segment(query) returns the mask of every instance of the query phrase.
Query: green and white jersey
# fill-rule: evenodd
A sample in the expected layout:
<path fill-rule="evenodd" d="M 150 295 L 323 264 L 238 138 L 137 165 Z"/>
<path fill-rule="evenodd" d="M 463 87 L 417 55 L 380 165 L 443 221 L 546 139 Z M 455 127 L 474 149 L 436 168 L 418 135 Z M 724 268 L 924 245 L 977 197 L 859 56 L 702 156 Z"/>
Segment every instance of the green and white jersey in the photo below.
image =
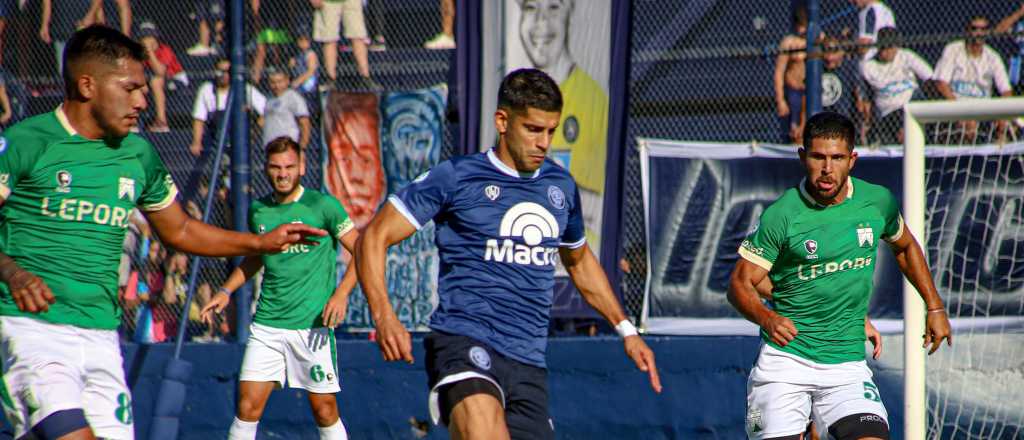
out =
<path fill-rule="evenodd" d="M 0 211 L 0 250 L 14 259 L 20 267 L 40 277 L 52 291 L 57 300 L 46 313 L 35 314 L 18 311 L 6 283 L 0 283 L 0 316 L 26 316 L 54 323 L 97 329 L 115 329 L 120 323 L 120 309 L 117 296 L 118 266 L 131 210 L 137 206 L 145 211 L 156 211 L 166 208 L 174 202 L 178 190 L 153 147 L 144 139 L 133 134 L 114 140 L 91 140 L 78 135 L 70 125 L 62 108 L 30 118 L 8 129 L 0 140 L 0 196 L 6 199 Z"/>
<path fill-rule="evenodd" d="M 894 241 L 900 238 L 903 228 L 898 202 L 887 188 L 849 177 L 847 198 L 837 205 L 821 206 L 806 192 L 804 180 L 798 187 L 788 190 L 762 213 L 758 227 L 741 245 L 739 252 L 741 257 L 767 270 L 774 286 L 773 299 L 776 312 L 792 320 L 798 331 L 798 336 L 784 348 L 776 346 L 762 329 L 762 340 L 776 348 L 818 363 L 831 364 L 864 360 L 864 320 L 872 290 L 878 240 Z"/>
<path fill-rule="evenodd" d="M 315 246 L 300 244 L 292 245 L 284 252 L 262 256 L 264 274 L 254 322 L 267 326 L 284 329 L 305 329 L 322 326 L 321 314 L 336 285 L 336 260 L 341 237 L 354 229 L 354 225 L 340 202 L 332 196 L 316 191 L 308 191 L 300 186 L 300 193 L 294 202 L 278 203 L 272 194 L 253 202 L 250 212 L 250 227 L 253 232 L 262 234 L 286 223 L 300 223 L 327 230 L 331 235 L 311 239 L 319 244 Z"/>

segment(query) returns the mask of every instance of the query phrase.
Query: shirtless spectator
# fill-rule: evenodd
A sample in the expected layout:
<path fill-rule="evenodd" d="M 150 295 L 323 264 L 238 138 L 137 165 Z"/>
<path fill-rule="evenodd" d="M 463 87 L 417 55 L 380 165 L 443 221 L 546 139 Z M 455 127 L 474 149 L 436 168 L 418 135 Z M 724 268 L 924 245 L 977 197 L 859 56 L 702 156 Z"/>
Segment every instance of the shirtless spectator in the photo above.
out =
<path fill-rule="evenodd" d="M 785 35 L 780 44 L 774 72 L 774 85 L 777 117 L 779 118 L 780 138 L 783 143 L 797 143 L 800 136 L 800 116 L 805 90 L 806 35 L 808 22 L 807 10 L 799 7 L 794 13 L 793 20 L 794 34 Z"/>

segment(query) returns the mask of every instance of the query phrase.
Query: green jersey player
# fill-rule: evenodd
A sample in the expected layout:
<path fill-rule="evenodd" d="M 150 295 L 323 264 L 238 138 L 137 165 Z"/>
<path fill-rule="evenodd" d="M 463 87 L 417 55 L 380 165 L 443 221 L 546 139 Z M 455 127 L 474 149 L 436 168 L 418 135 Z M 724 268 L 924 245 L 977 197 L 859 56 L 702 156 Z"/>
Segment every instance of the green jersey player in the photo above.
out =
<path fill-rule="evenodd" d="M 130 393 L 125 381 L 116 327 L 121 322 L 117 294 L 118 264 L 130 210 L 139 207 L 165 245 L 186 252 L 210 256 L 231 256 L 278 252 L 295 243 L 313 243 L 306 238 L 326 233 L 307 225 L 287 225 L 261 236 L 218 229 L 189 217 L 175 200 L 177 188 L 150 143 L 129 132 L 146 106 L 145 49 L 119 32 L 102 26 L 92 26 L 76 32 L 68 41 L 64 55 L 65 100 L 56 110 L 27 119 L 7 130 L 0 139 L 0 202 L 3 206 L 0 224 L 0 354 L 3 360 L 0 399 L 17 438 L 30 437 L 49 439 L 133 439 Z"/>
<path fill-rule="evenodd" d="M 300 223 L 328 230 L 333 236 L 321 238 L 321 246 L 294 245 L 280 254 L 246 258 L 231 274 L 220 291 L 202 311 L 202 318 L 211 323 L 213 313 L 220 313 L 229 302 L 229 295 L 262 268 L 264 273 L 258 304 L 241 369 L 237 415 L 229 431 L 229 440 L 252 440 L 256 439 L 257 425 L 269 396 L 275 387 L 285 385 L 306 389 L 322 440 L 338 440 L 348 438 L 345 429 L 339 418 L 335 394 L 339 391 L 334 328 L 344 317 L 348 296 L 356 281 L 356 274 L 351 263 L 340 284 L 336 282 L 336 263 L 339 243 L 351 252 L 358 237 L 354 224 L 339 201 L 332 196 L 303 188 L 299 182 L 305 170 L 300 145 L 288 137 L 279 137 L 266 146 L 266 174 L 273 187 L 273 193 L 253 203 L 250 211 L 250 229 L 260 231 L 284 224 Z"/>
<path fill-rule="evenodd" d="M 924 340 L 934 353 L 944 339 L 951 344 L 950 325 L 941 299 L 936 291 L 922 250 L 903 222 L 897 200 L 887 189 L 849 176 L 858 156 L 853 150 L 855 130 L 853 123 L 842 115 L 825 111 L 808 119 L 800 158 L 807 176 L 765 210 L 755 231 L 742 243 L 729 288 L 729 301 L 749 320 L 759 325 L 764 343 L 748 381 L 747 432 L 751 439 L 799 439 L 813 414 L 836 439 L 889 439 L 887 414 L 865 361 L 865 317 L 871 293 L 879 239 L 889 243 L 900 269 L 921 294 L 927 306 L 927 328 Z M 757 288 L 767 277 L 771 281 L 774 310 L 768 308 L 759 300 Z"/>

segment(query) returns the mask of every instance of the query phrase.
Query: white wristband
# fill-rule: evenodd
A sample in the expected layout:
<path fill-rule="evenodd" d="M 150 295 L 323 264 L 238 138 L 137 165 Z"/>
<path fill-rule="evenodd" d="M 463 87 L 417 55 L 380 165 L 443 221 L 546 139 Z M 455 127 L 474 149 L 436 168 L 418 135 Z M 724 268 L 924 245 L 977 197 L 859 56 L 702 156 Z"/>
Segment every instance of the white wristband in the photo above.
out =
<path fill-rule="evenodd" d="M 614 327 L 616 331 L 621 337 L 625 338 L 625 337 L 638 335 L 637 329 L 628 319 L 624 319 Z"/>

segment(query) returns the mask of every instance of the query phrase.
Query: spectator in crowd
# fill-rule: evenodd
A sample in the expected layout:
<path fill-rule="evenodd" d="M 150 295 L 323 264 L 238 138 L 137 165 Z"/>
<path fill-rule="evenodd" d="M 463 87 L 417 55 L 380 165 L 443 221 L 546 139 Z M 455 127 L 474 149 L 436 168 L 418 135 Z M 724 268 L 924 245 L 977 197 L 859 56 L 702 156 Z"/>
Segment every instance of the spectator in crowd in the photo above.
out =
<path fill-rule="evenodd" d="M 218 55 L 218 46 L 223 43 L 223 31 L 225 27 L 225 7 L 224 0 L 195 0 L 193 15 L 198 22 L 198 42 L 187 50 L 187 55 L 198 57 Z"/>
<path fill-rule="evenodd" d="M 148 130 L 152 132 L 169 132 L 166 108 L 167 92 L 175 90 L 179 87 L 187 87 L 189 83 L 188 77 L 178 60 L 172 48 L 159 40 L 159 35 L 155 25 L 148 21 L 140 24 L 138 34 L 147 54 L 146 67 L 151 71 L 150 88 L 153 98 L 156 115 Z"/>
<path fill-rule="evenodd" d="M 132 28 L 133 18 L 130 0 L 114 0 L 119 21 L 117 26 L 107 21 L 107 12 L 113 12 L 113 10 L 108 10 L 103 7 L 108 3 L 102 0 L 93 4 L 95 19 L 94 23 L 103 24 L 110 27 L 118 29 L 125 35 L 130 37 Z"/>
<path fill-rule="evenodd" d="M 230 61 L 226 59 L 220 59 L 215 65 L 217 76 L 214 82 L 206 82 L 201 85 L 196 93 L 193 111 L 193 135 L 190 150 L 194 156 L 200 156 L 203 151 L 205 128 L 209 124 L 211 136 L 215 135 L 223 120 L 227 111 L 227 100 L 230 87 Z M 255 111 L 259 116 L 263 115 L 266 102 L 266 98 L 250 84 L 246 85 L 246 102 L 247 110 Z"/>
<path fill-rule="evenodd" d="M 1014 33 L 1013 39 L 1016 44 L 1016 51 L 1010 55 L 1009 71 L 1008 73 L 1010 83 L 1012 84 L 1017 95 L 1024 93 L 1024 55 L 1024 2 L 1013 12 L 998 23 L 993 31 L 997 34 L 1001 34 Z"/>
<path fill-rule="evenodd" d="M 878 120 L 871 126 L 870 141 L 884 144 L 903 143 L 903 106 L 919 94 L 919 83 L 930 80 L 934 73 L 931 66 L 916 53 L 909 49 L 899 47 L 895 41 L 899 38 L 894 28 L 883 28 L 878 31 L 878 52 L 875 58 L 861 62 L 861 76 L 870 88 L 873 95 L 873 106 L 875 110 L 871 117 Z"/>
<path fill-rule="evenodd" d="M 383 9 L 384 0 L 365 0 L 365 7 L 368 13 L 366 15 L 366 22 L 369 33 L 372 36 L 369 47 L 369 51 L 386 51 L 386 41 L 384 36 L 385 30 L 385 22 Z"/>
<path fill-rule="evenodd" d="M 285 54 L 285 49 L 293 42 L 291 32 L 301 28 L 308 21 L 308 15 L 301 12 L 305 11 L 305 0 L 250 0 L 252 19 L 256 32 L 256 45 L 251 68 L 252 81 L 258 85 L 263 79 L 263 71 L 268 64 L 276 66 L 285 64 L 288 58 Z"/>
<path fill-rule="evenodd" d="M 878 31 L 883 28 L 896 28 L 895 16 L 890 8 L 880 0 L 851 0 L 852 3 L 856 5 L 859 10 L 858 17 L 858 22 L 857 43 L 862 48 L 861 52 L 864 60 L 869 60 L 875 57 L 877 49 L 871 47 L 878 39 Z"/>
<path fill-rule="evenodd" d="M 317 90 L 319 65 L 319 59 L 312 47 L 310 36 L 304 33 L 300 33 L 296 39 L 296 44 L 299 52 L 289 60 L 289 66 L 291 70 L 293 78 L 291 87 L 305 94 L 314 94 Z"/>
<path fill-rule="evenodd" d="M 967 29 L 968 39 L 950 42 L 946 45 L 936 66 L 934 78 L 938 92 L 947 100 L 990 98 L 993 94 L 993 88 L 1002 96 L 1012 96 L 1012 90 L 1006 68 L 999 54 L 985 42 L 989 30 L 990 22 L 985 16 L 974 16 L 969 21 Z M 978 125 L 977 121 L 964 121 L 962 124 L 966 138 L 972 142 L 976 139 Z M 1007 125 L 1004 120 L 996 123 L 997 136 L 1002 139 L 1006 133 Z"/>
<path fill-rule="evenodd" d="M 437 34 L 432 38 L 423 44 L 426 49 L 453 49 L 457 46 L 454 37 L 455 0 L 440 0 L 441 32 Z"/>
<path fill-rule="evenodd" d="M 18 10 L 17 0 L 0 0 L 0 64 L 2 64 L 3 46 L 8 22 L 13 19 Z"/>
<path fill-rule="evenodd" d="M 308 0 L 315 10 L 313 20 L 313 39 L 322 44 L 324 66 L 329 80 L 327 84 L 321 85 L 325 90 L 334 87 L 338 77 L 337 64 L 340 35 L 339 25 L 344 26 L 345 36 L 351 43 L 357 69 L 362 81 L 361 87 L 371 90 L 378 90 L 382 87 L 371 79 L 368 58 L 367 32 L 363 12 L 362 0 Z"/>
<path fill-rule="evenodd" d="M 61 0 L 59 14 L 53 14 L 52 0 L 42 0 L 41 7 L 41 16 L 39 34 L 40 39 L 45 43 L 54 45 L 58 73 L 63 71 L 63 53 L 66 42 L 76 30 L 95 23 L 96 19 L 95 13 L 101 6 L 103 0 Z"/>
<path fill-rule="evenodd" d="M 13 112 L 10 99 L 7 90 L 6 74 L 0 70 L 0 132 L 2 132 L 2 128 L 6 127 L 13 117 Z"/>
<path fill-rule="evenodd" d="M 780 43 L 773 76 L 777 116 L 779 117 L 780 135 L 781 142 L 785 143 L 796 142 L 800 135 L 800 121 L 802 104 L 804 100 L 805 83 L 806 36 L 808 21 L 806 8 L 797 8 L 793 15 L 793 29 L 794 33 L 784 36 Z"/>
<path fill-rule="evenodd" d="M 298 143 L 304 151 L 310 141 L 311 125 L 309 111 L 304 98 L 297 92 L 289 87 L 290 81 L 286 70 L 271 67 L 268 71 L 268 78 L 271 91 L 275 95 L 267 101 L 264 117 L 263 136 L 263 146 L 280 137 L 287 137 Z"/>

